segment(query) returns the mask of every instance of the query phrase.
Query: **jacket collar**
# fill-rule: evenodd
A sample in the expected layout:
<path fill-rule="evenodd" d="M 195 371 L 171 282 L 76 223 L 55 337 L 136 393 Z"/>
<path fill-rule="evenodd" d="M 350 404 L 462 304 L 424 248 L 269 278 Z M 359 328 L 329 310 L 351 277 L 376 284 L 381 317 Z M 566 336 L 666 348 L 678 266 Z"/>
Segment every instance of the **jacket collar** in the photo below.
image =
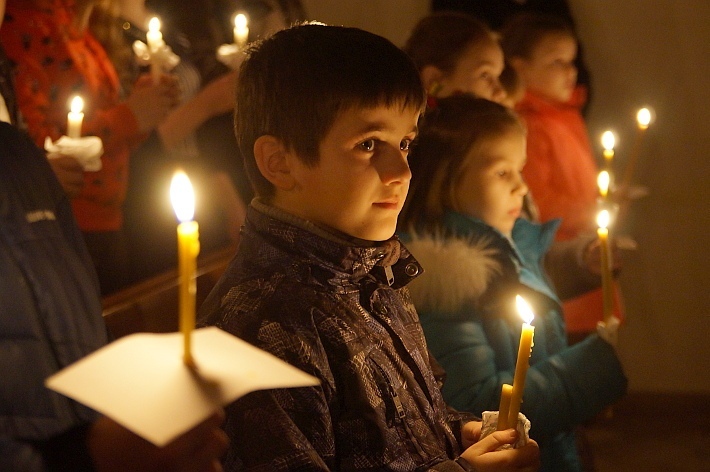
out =
<path fill-rule="evenodd" d="M 342 284 L 346 278 L 353 282 L 367 276 L 376 278 L 378 282 L 397 288 L 404 286 L 423 270 L 419 264 L 396 236 L 381 242 L 358 239 L 328 227 L 321 226 L 263 202 L 257 198 L 252 201 L 247 211 L 247 218 L 257 231 L 279 246 L 286 242 L 289 250 L 326 269 Z"/>

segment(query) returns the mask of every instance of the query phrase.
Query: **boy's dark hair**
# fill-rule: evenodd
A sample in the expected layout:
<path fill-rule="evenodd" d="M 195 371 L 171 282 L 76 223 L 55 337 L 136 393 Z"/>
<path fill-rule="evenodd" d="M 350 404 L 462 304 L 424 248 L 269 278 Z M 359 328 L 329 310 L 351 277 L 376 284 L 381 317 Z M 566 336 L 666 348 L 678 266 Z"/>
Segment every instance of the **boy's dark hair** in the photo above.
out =
<path fill-rule="evenodd" d="M 427 16 L 420 20 L 414 28 L 403 49 L 412 59 L 420 71 L 426 66 L 430 65 L 436 67 L 445 73 L 451 73 L 462 55 L 473 44 L 495 40 L 494 34 L 486 24 L 465 13 L 453 12 L 439 12 Z"/>
<path fill-rule="evenodd" d="M 535 13 L 522 13 L 512 17 L 506 24 L 502 30 L 501 44 L 506 60 L 516 57 L 529 59 L 534 49 L 542 38 L 551 34 L 558 34 L 570 36 L 576 40 L 577 36 L 571 23 L 561 17 L 549 14 Z"/>
<path fill-rule="evenodd" d="M 281 31 L 253 47 L 241 68 L 237 89 L 235 116 L 235 131 L 240 149 L 244 157 L 246 171 L 257 195 L 267 198 L 273 196 L 275 190 L 272 184 L 262 176 L 256 164 L 253 151 L 254 142 L 261 136 L 271 135 L 279 139 L 309 166 L 317 165 L 319 158 L 319 145 L 340 113 L 348 109 L 383 106 L 400 106 L 404 108 L 424 109 L 425 93 L 418 73 L 412 62 L 400 49 L 384 38 L 359 29 L 310 23 L 298 25 Z"/>
<path fill-rule="evenodd" d="M 399 228 L 404 231 L 430 230 L 437 227 L 439 220 L 447 210 L 453 210 L 453 193 L 464 168 L 467 164 L 472 153 L 487 140 L 500 136 L 514 128 L 525 134 L 524 125 L 515 112 L 500 104 L 468 94 L 460 94 L 437 100 L 437 106 L 429 111 L 422 120 L 416 146 L 410 151 L 409 162 L 412 174 L 408 196 L 399 218 Z"/>

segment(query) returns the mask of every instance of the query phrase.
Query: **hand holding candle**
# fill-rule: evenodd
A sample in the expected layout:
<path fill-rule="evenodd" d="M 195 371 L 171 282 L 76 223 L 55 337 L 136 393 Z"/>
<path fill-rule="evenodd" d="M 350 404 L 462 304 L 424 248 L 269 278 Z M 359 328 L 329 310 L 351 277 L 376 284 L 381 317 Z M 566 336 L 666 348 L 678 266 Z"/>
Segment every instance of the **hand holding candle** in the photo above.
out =
<path fill-rule="evenodd" d="M 244 14 L 240 13 L 235 16 L 234 23 L 235 24 L 233 32 L 234 36 L 234 43 L 241 49 L 247 42 L 249 33 L 249 29 L 247 25 L 247 18 Z"/>
<path fill-rule="evenodd" d="M 84 102 L 80 96 L 76 96 L 71 100 L 70 111 L 68 115 L 67 132 L 67 136 L 71 138 L 80 138 L 84 113 L 83 114 Z"/>
<path fill-rule="evenodd" d="M 522 328 L 518 354 L 515 371 L 511 396 L 507 423 L 505 427 L 513 427 L 517 424 L 525 383 L 527 371 L 529 367 L 529 359 L 533 343 L 534 327 L 531 325 L 534 315 L 530 306 L 521 296 L 517 295 L 516 300 L 517 309 L 524 321 Z"/>
<path fill-rule="evenodd" d="M 600 244 L 601 260 L 601 271 L 603 299 L 603 321 L 608 322 L 612 315 L 613 307 L 613 303 L 611 261 L 611 256 L 608 238 L 609 233 L 608 226 L 610 217 L 607 209 L 599 212 L 597 218 L 598 228 L 597 232 Z"/>
<path fill-rule="evenodd" d="M 172 179 L 170 191 L 171 199 L 176 215 L 181 222 L 177 227 L 178 245 L 179 291 L 180 330 L 184 337 L 184 349 L 183 362 L 189 366 L 194 366 L 191 349 L 191 334 L 195 327 L 196 259 L 199 252 L 199 228 L 197 222 L 193 221 L 195 204 L 193 190 L 188 177 L 184 172 L 178 170 Z"/>

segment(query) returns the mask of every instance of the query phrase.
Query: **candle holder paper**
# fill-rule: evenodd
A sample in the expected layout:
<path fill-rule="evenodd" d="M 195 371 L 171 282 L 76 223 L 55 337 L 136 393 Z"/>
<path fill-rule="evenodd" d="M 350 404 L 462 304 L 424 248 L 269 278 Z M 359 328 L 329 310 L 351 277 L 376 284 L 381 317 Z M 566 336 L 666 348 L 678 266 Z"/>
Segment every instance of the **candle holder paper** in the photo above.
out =
<path fill-rule="evenodd" d="M 508 444 L 503 445 L 499 449 L 519 448 L 526 445 L 529 439 L 529 432 L 531 424 L 524 414 L 518 412 L 518 420 L 515 428 L 518 433 L 518 438 L 512 446 Z M 497 431 L 499 412 L 497 411 L 484 411 L 482 414 L 482 418 L 481 439 Z"/>
<path fill-rule="evenodd" d="M 237 70 L 246 57 L 244 48 L 240 47 L 236 44 L 222 44 L 217 49 L 216 56 L 219 61 L 232 70 Z"/>
<path fill-rule="evenodd" d="M 156 334 L 152 333 L 139 333 L 124 337 L 89 355 L 48 378 L 45 383 L 47 387 L 88 406 L 105 415 L 159 447 L 163 446 L 206 419 L 217 409 L 252 391 L 264 389 L 312 386 L 318 384 L 318 380 L 268 353 L 215 327 L 209 327 L 193 331 L 193 352 L 196 368 L 185 367 L 182 359 L 183 337 L 181 333 Z"/>
<path fill-rule="evenodd" d="M 53 143 L 50 137 L 45 138 L 44 148 L 49 159 L 67 156 L 75 158 L 82 166 L 85 172 L 95 172 L 101 170 L 102 166 L 101 157 L 104 151 L 102 141 L 98 136 L 86 136 L 78 138 L 71 138 L 67 136 L 63 136 Z"/>
<path fill-rule="evenodd" d="M 147 44 L 137 39 L 132 45 L 133 51 L 137 58 L 137 63 L 141 66 L 147 66 L 151 64 L 154 55 L 163 70 L 170 71 L 176 67 L 181 61 L 180 57 L 173 52 L 169 45 L 163 44 L 156 52 L 152 54 Z"/>

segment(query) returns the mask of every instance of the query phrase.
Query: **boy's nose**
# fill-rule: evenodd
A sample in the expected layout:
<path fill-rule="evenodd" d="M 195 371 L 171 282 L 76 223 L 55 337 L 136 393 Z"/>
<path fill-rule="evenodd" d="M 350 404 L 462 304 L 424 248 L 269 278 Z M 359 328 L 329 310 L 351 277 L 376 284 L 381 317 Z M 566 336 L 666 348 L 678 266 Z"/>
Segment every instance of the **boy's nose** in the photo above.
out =
<path fill-rule="evenodd" d="M 518 183 L 513 191 L 517 194 L 524 196 L 528 193 L 529 189 L 529 188 L 526 183 L 522 176 L 523 175 L 519 175 L 519 179 Z"/>
<path fill-rule="evenodd" d="M 400 182 L 403 183 L 409 182 L 412 176 L 411 171 L 408 164 L 406 152 L 394 147 L 388 149 L 383 157 L 379 171 L 382 182 L 386 184 L 391 184 Z"/>

